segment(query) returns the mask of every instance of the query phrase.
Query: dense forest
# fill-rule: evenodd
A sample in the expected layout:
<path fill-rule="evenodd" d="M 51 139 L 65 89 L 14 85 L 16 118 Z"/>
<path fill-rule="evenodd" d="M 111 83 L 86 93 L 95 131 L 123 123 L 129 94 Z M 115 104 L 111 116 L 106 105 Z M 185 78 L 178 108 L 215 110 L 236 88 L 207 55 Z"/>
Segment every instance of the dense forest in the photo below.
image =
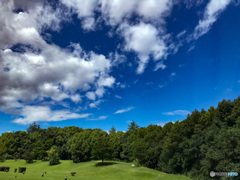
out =
<path fill-rule="evenodd" d="M 240 172 L 240 97 L 234 101 L 224 100 L 219 103 L 217 108 L 211 107 L 206 112 L 203 108 L 201 111 L 196 110 L 189 114 L 185 120 L 175 122 L 175 123 L 170 122 L 164 125 L 164 127 L 153 125 L 146 127 L 139 127 L 133 120 L 130 125 L 127 132 L 118 131 L 113 127 L 107 132 L 100 129 L 84 129 L 72 126 L 63 128 L 55 127 L 50 127 L 47 129 L 43 129 L 35 123 L 31 124 L 25 131 L 9 132 L 3 133 L 0 138 L 0 157 L 1 161 L 8 159 L 24 159 L 30 163 L 35 159 L 47 161 L 51 164 L 55 164 L 62 160 L 72 160 L 76 163 L 97 159 L 106 160 L 117 160 L 131 162 L 133 161 L 139 165 L 169 173 L 180 174 L 185 174 L 196 179 L 208 179 L 210 171 L 223 172 Z"/>

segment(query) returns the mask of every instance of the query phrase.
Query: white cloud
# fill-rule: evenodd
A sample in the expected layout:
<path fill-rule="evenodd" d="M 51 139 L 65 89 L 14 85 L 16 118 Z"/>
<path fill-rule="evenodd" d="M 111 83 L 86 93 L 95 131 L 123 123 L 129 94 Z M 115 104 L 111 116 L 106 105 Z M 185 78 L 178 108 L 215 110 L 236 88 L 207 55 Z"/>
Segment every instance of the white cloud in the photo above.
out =
<path fill-rule="evenodd" d="M 87 118 L 90 114 L 81 114 L 73 113 L 67 110 L 59 110 L 53 111 L 47 106 L 25 106 L 22 110 L 21 115 L 25 117 L 23 118 L 19 118 L 12 121 L 15 123 L 20 124 L 24 124 L 24 125 L 33 123 L 34 122 L 44 122 L 57 121 L 61 121 L 71 119 Z"/>
<path fill-rule="evenodd" d="M 164 16 L 164 12 L 165 13 L 171 9 L 172 5 L 172 1 L 170 0 L 141 0 L 140 2 L 139 0 L 139 5 L 136 11 L 137 11 L 139 15 L 144 17 L 147 18 L 152 18 L 157 19 L 159 17 Z"/>
<path fill-rule="evenodd" d="M 95 94 L 99 97 L 103 97 L 104 93 L 105 93 L 105 89 L 101 87 L 99 88 L 95 91 Z"/>
<path fill-rule="evenodd" d="M 138 55 L 139 61 L 139 65 L 137 69 L 137 73 L 139 74 L 143 73 L 146 66 L 149 61 L 149 56 L 152 55 L 154 60 L 156 61 L 165 58 L 167 49 L 168 49 L 164 38 L 160 36 L 158 31 L 154 26 L 150 24 L 146 24 L 141 22 L 140 24 L 132 26 L 127 24 L 122 24 L 120 28 L 120 32 L 121 31 L 126 43 L 125 50 L 129 51 L 133 51 L 137 53 Z"/>
<path fill-rule="evenodd" d="M 160 63 L 157 63 L 154 69 L 154 71 L 157 71 L 158 69 L 162 69 L 162 70 L 166 68 L 166 65 L 163 64 L 163 62 L 158 62 Z"/>
<path fill-rule="evenodd" d="M 94 92 L 101 98 L 105 92 L 104 87 L 112 87 L 115 81 L 109 74 L 111 67 L 111 61 L 107 59 L 104 55 L 84 51 L 79 44 L 71 44 L 72 52 L 68 49 L 63 49 L 52 43 L 47 43 L 41 35 L 42 31 L 47 28 L 54 30 L 59 30 L 61 22 L 65 20 L 64 13 L 62 14 L 58 8 L 54 11 L 48 4 L 44 4 L 43 1 L 36 1 L 32 2 L 25 0 L 14 1 L 12 0 L 4 0 L 0 2 L 0 22 L 1 26 L 0 35 L 0 56 L 1 60 L 0 64 L 2 68 L 0 70 L 0 106 L 1 110 L 12 108 L 21 107 L 31 104 L 37 101 L 39 104 L 44 103 L 44 98 L 50 98 L 49 103 L 54 101 L 54 104 L 61 104 L 63 100 L 67 99 L 77 103 L 81 103 L 81 93 L 88 91 L 93 92 L 88 96 L 94 101 Z M 19 8 L 23 8 L 24 12 L 15 13 L 12 11 Z M 13 46 L 14 44 L 21 51 L 14 51 Z M 85 12 L 85 15 L 92 14 Z"/>
<path fill-rule="evenodd" d="M 116 51 L 113 55 L 113 53 L 110 54 L 110 59 L 112 59 L 112 65 L 114 66 L 118 66 L 118 65 L 123 63 L 126 62 L 126 56 L 121 54 L 118 54 Z"/>
<path fill-rule="evenodd" d="M 135 8 L 137 4 L 138 0 L 130 0 L 132 1 L 126 0 L 100 0 L 101 4 L 101 11 L 106 21 L 107 21 L 111 24 L 114 25 L 121 22 L 124 17 L 129 16 L 131 15 Z"/>
<path fill-rule="evenodd" d="M 133 107 L 127 107 L 129 108 L 118 110 L 113 114 L 119 114 L 127 112 L 135 108 Z"/>
<path fill-rule="evenodd" d="M 130 0 L 132 1 L 124 0 L 100 0 L 101 7 L 101 11 L 103 15 L 105 20 L 112 25 L 115 25 L 122 22 L 123 19 L 127 19 L 131 17 L 132 14 L 136 14 L 141 17 L 145 19 L 151 19 L 161 21 L 162 17 L 166 16 L 171 9 L 173 4 L 171 0 Z"/>
<path fill-rule="evenodd" d="M 96 98 L 96 96 L 94 92 L 91 91 L 86 93 L 87 98 L 91 100 L 95 100 Z"/>
<path fill-rule="evenodd" d="M 106 116 L 100 116 L 97 118 L 90 118 L 86 120 L 104 120 L 108 118 L 107 114 Z"/>
<path fill-rule="evenodd" d="M 195 49 L 195 45 L 191 45 L 188 50 L 187 52 L 189 53 L 190 52 Z"/>
<path fill-rule="evenodd" d="M 98 105 L 102 102 L 103 102 L 103 100 L 100 100 L 93 102 L 88 105 L 92 108 L 97 108 Z"/>
<path fill-rule="evenodd" d="M 98 84 L 101 88 L 101 86 L 112 87 L 113 83 L 114 85 L 115 79 L 116 78 L 110 77 L 100 77 L 98 81 Z"/>
<path fill-rule="evenodd" d="M 93 16 L 94 10 L 98 2 L 98 0 L 86 0 L 88 1 L 84 0 L 60 0 L 63 4 L 67 6 L 68 8 L 73 9 L 74 12 L 77 13 L 79 18 L 86 17 L 88 17 Z"/>
<path fill-rule="evenodd" d="M 81 102 L 81 96 L 77 94 L 73 95 L 70 96 L 70 97 L 73 102 L 77 103 Z"/>
<path fill-rule="evenodd" d="M 95 19 L 91 17 L 92 18 L 88 18 L 84 19 L 84 21 L 82 23 L 82 28 L 89 31 L 94 30 L 95 26 Z"/>
<path fill-rule="evenodd" d="M 119 87 L 123 89 L 127 87 L 127 85 L 123 83 L 118 82 L 116 83 L 117 87 Z"/>
<path fill-rule="evenodd" d="M 169 112 L 165 112 L 162 114 L 167 115 L 186 115 L 192 113 L 190 111 L 184 110 L 176 110 L 174 111 Z"/>
<path fill-rule="evenodd" d="M 167 123 L 165 122 L 160 122 L 162 123 L 157 123 L 157 125 L 162 127 Z"/>
<path fill-rule="evenodd" d="M 217 19 L 220 13 L 230 4 L 231 0 L 211 0 L 208 4 L 205 10 L 203 19 L 199 21 L 198 25 L 196 27 L 193 36 L 194 39 L 197 39 L 201 36 L 207 33 L 210 29 L 213 24 Z"/>
<path fill-rule="evenodd" d="M 118 95 L 116 95 L 114 96 L 118 99 L 122 99 L 122 97 Z"/>

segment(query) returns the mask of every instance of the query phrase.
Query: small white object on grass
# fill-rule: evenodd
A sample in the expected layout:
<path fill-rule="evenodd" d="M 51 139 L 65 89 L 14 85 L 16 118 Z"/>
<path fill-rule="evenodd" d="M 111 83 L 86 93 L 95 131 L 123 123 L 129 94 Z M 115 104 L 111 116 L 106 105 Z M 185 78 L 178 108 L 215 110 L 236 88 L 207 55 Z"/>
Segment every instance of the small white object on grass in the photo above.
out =
<path fill-rule="evenodd" d="M 133 167 L 136 165 L 132 164 L 132 168 Z"/>

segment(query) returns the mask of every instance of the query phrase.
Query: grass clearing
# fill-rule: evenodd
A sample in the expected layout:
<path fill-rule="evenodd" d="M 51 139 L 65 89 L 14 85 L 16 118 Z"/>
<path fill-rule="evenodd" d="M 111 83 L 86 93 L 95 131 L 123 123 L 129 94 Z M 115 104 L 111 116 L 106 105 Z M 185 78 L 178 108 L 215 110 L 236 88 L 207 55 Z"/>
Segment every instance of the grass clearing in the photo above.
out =
<path fill-rule="evenodd" d="M 10 172 L 0 172 L 0 180 L 11 180 L 15 179 L 20 180 L 55 180 L 64 180 L 66 175 L 68 180 L 103 180 L 143 180 L 148 179 L 157 180 L 161 179 L 168 180 L 191 180 L 187 177 L 182 175 L 174 175 L 163 173 L 158 171 L 143 167 L 131 167 L 132 163 L 128 163 L 115 161 L 109 161 L 102 167 L 100 161 L 94 161 L 78 163 L 74 163 L 69 160 L 61 160 L 61 164 L 49 166 L 49 162 L 36 161 L 32 164 L 28 164 L 23 160 L 7 160 L 4 162 L 0 162 L 0 166 L 10 166 Z M 26 173 L 24 175 L 21 173 L 14 173 L 14 169 L 20 167 L 27 167 Z M 71 172 L 76 172 L 75 176 L 71 176 Z M 43 178 L 42 176 L 43 171 L 48 173 L 43 175 L 45 176 Z"/>

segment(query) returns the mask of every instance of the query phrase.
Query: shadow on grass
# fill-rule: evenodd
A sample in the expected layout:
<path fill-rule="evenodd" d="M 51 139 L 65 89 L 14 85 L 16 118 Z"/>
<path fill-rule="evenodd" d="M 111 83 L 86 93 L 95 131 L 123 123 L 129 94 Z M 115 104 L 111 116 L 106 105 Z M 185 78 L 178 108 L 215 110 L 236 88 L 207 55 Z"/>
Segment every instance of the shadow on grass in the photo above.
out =
<path fill-rule="evenodd" d="M 54 164 L 49 164 L 49 166 L 56 166 L 61 164 L 61 162 Z"/>
<path fill-rule="evenodd" d="M 107 166 L 116 164 L 118 163 L 112 162 L 105 162 L 101 163 L 103 162 L 99 162 L 95 164 L 96 167 L 103 166 Z"/>

